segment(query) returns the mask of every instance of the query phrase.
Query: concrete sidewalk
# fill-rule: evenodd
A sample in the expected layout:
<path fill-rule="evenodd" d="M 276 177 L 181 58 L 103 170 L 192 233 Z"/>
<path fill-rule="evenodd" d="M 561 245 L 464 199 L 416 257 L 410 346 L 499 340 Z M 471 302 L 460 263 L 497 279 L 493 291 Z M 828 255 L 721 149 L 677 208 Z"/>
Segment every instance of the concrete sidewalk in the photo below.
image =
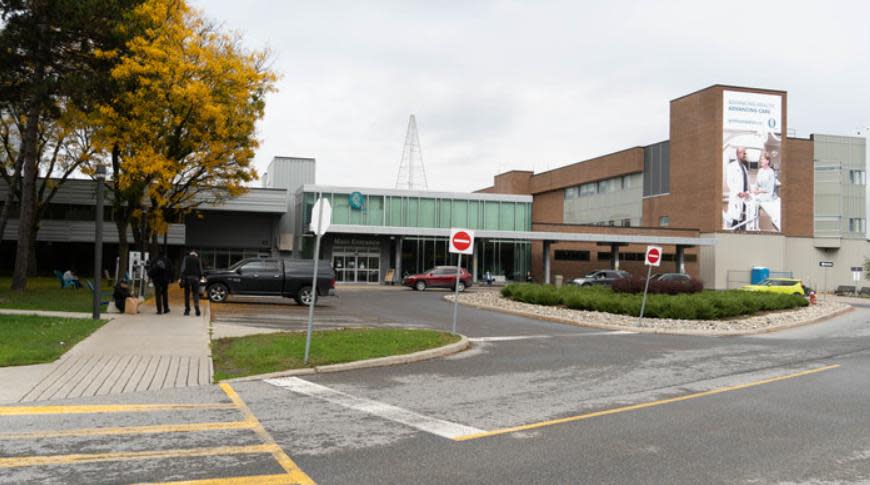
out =
<path fill-rule="evenodd" d="M 202 385 L 211 383 L 213 373 L 210 355 L 208 328 L 208 302 L 202 302 L 203 316 L 183 316 L 183 303 L 172 297 L 174 306 L 169 314 L 157 315 L 153 304 L 145 304 L 138 315 L 110 314 L 111 320 L 56 361 L 48 364 L 0 368 L 0 403 L 38 401 Z"/>

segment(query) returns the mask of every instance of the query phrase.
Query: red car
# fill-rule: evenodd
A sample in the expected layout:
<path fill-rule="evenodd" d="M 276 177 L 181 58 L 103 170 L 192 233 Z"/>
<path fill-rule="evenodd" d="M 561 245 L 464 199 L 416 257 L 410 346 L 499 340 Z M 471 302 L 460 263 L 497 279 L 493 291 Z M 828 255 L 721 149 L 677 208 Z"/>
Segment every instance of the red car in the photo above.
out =
<path fill-rule="evenodd" d="M 454 288 L 456 281 L 457 268 L 453 266 L 439 266 L 420 274 L 412 275 L 405 277 L 402 285 L 407 286 L 419 291 L 423 291 L 428 287 Z M 461 271 L 458 291 L 462 291 L 466 288 L 472 286 L 472 275 L 463 268 Z"/>

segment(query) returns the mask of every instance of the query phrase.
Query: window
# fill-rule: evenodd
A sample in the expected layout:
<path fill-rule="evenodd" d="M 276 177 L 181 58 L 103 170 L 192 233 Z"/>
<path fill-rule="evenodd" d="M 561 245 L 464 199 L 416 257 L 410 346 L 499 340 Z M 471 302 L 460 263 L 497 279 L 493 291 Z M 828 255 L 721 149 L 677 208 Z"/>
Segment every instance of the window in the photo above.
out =
<path fill-rule="evenodd" d="M 581 197 L 585 196 L 594 195 L 598 192 L 598 184 L 594 182 L 590 183 L 582 184 L 579 188 L 579 194 Z"/>
<path fill-rule="evenodd" d="M 615 225 L 616 225 L 614 220 L 609 220 L 607 223 L 608 226 L 615 227 Z"/>
<path fill-rule="evenodd" d="M 849 233 L 865 233 L 865 218 L 849 218 Z"/>
<path fill-rule="evenodd" d="M 556 250 L 554 258 L 558 261 L 589 261 L 590 257 L 590 251 L 574 250 Z"/>
<path fill-rule="evenodd" d="M 622 224 L 620 224 L 624 227 L 629 227 L 631 226 L 631 222 L 630 218 L 626 218 L 622 220 Z"/>
<path fill-rule="evenodd" d="M 632 175 L 626 175 L 622 177 L 622 186 L 623 190 L 628 190 L 632 188 L 631 179 Z"/>
<path fill-rule="evenodd" d="M 643 196 L 650 196 L 669 193 L 669 141 L 664 141 L 644 148 L 643 190 Z"/>
<path fill-rule="evenodd" d="M 659 219 L 659 226 L 663 227 L 667 227 L 669 224 L 669 216 L 660 216 Z"/>
<path fill-rule="evenodd" d="M 565 190 L 565 198 L 568 199 L 575 199 L 578 195 L 578 187 L 574 186 L 576 187 L 570 187 Z"/>
<path fill-rule="evenodd" d="M 866 174 L 864 170 L 850 170 L 849 173 L 850 183 L 856 185 L 866 185 Z"/>

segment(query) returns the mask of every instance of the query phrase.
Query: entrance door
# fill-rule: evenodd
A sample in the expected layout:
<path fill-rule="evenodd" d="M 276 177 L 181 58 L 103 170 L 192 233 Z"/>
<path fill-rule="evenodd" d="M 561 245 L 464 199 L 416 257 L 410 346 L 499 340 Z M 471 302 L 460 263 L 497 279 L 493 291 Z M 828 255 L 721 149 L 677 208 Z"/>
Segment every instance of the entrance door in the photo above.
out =
<path fill-rule="evenodd" d="M 336 275 L 336 282 L 357 283 L 379 283 L 380 257 L 379 253 L 349 252 L 333 252 L 333 265 Z"/>

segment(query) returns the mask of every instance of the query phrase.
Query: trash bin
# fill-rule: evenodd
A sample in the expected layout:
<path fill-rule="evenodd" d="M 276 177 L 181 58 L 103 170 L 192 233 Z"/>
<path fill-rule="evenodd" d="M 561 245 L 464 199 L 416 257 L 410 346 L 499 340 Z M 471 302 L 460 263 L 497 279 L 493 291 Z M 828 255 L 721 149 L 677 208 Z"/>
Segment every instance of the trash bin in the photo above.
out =
<path fill-rule="evenodd" d="M 759 283 L 763 281 L 769 277 L 770 273 L 769 268 L 765 267 L 752 267 L 751 274 L 750 283 L 754 285 Z"/>
<path fill-rule="evenodd" d="M 555 284 L 556 288 L 561 288 L 563 284 L 563 275 L 555 275 Z"/>

